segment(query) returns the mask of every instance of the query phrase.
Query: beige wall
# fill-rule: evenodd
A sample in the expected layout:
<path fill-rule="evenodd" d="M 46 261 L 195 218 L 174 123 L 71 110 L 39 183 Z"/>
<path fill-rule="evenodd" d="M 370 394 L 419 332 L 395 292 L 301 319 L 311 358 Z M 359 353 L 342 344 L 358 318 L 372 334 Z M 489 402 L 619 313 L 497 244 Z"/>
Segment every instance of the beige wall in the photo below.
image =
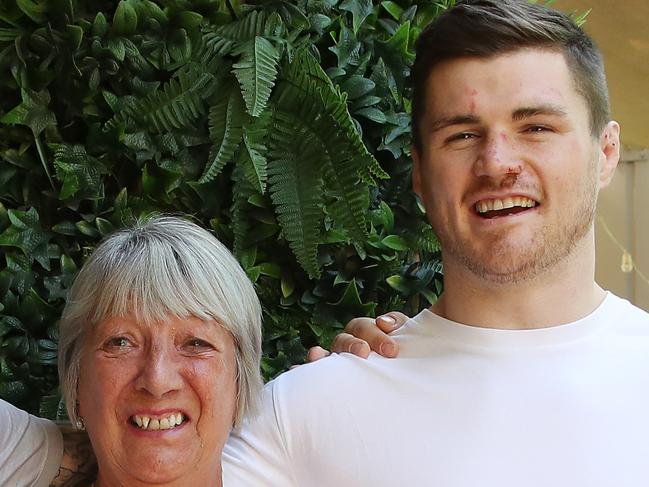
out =
<path fill-rule="evenodd" d="M 635 259 L 634 263 L 645 276 L 649 277 L 649 190 L 649 151 L 626 151 L 619 166 L 611 186 L 600 193 L 598 213 L 601 220 L 596 223 L 597 260 L 596 273 L 597 281 L 604 287 L 630 300 L 635 304 L 649 311 L 649 285 L 637 272 L 625 273 L 621 272 L 622 251 L 603 227 L 606 225 L 620 245 L 628 250 Z"/>
<path fill-rule="evenodd" d="M 649 55 L 649 0 L 556 0 L 553 6 L 568 12 L 591 10 L 584 26 L 585 30 L 595 39 L 604 56 L 611 98 L 612 116 L 622 125 L 622 143 L 627 149 L 611 186 L 601 193 L 598 212 L 615 237 L 635 258 L 637 267 L 649 277 L 649 149 Z M 649 285 L 635 273 L 625 274 L 620 271 L 622 252 L 613 242 L 603 229 L 601 223 L 596 223 L 597 256 L 596 278 L 600 284 L 649 311 Z"/>

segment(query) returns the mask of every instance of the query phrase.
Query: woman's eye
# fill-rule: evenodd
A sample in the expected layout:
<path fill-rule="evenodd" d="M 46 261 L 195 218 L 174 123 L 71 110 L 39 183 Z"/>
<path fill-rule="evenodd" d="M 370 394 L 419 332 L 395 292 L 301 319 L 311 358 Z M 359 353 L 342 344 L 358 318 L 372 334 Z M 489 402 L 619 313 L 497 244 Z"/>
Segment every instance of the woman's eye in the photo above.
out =
<path fill-rule="evenodd" d="M 108 339 L 105 343 L 104 347 L 111 349 L 124 349 L 130 347 L 132 344 L 130 340 L 126 337 L 122 336 L 115 336 L 117 337 L 112 337 Z"/>
<path fill-rule="evenodd" d="M 190 338 L 185 342 L 184 347 L 189 350 L 196 351 L 205 351 L 212 350 L 215 348 L 211 344 L 201 339 L 197 338 Z"/>

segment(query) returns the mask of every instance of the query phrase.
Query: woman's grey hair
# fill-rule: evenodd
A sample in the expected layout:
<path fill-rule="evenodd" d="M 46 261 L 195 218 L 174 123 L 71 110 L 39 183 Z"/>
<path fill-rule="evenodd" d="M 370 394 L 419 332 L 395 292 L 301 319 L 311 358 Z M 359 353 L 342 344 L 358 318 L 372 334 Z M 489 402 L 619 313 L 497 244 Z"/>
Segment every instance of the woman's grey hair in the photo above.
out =
<path fill-rule="evenodd" d="M 150 216 L 105 238 L 82 267 L 71 289 L 60 323 L 59 350 L 59 368 L 60 384 L 72 423 L 76 425 L 77 417 L 76 407 L 80 364 L 86 339 L 98 323 L 110 317 L 130 315 L 145 323 L 157 323 L 173 316 L 215 320 L 234 337 L 238 388 L 234 426 L 239 425 L 243 415 L 255 408 L 262 382 L 259 370 L 261 354 L 261 306 L 252 284 L 230 251 L 212 235 L 197 225 L 181 218 L 170 216 Z"/>

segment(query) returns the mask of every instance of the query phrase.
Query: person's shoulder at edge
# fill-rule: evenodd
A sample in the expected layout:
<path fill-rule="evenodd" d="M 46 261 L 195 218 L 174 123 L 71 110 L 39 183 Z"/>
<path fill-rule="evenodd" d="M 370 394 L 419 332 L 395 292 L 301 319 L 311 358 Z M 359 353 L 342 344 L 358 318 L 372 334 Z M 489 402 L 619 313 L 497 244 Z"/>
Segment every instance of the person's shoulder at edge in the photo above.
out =
<path fill-rule="evenodd" d="M 616 331 L 624 331 L 630 333 L 636 333 L 645 335 L 649 334 L 649 313 L 641 308 L 633 304 L 626 299 L 618 296 L 609 291 L 606 299 L 610 300 L 610 304 L 609 308 L 611 316 L 616 322 Z"/>
<path fill-rule="evenodd" d="M 56 425 L 51 421 L 31 415 L 0 399 L 0 423 L 4 426 L 3 430 L 5 435 L 0 434 L 0 465 L 4 466 L 0 474 L 0 484 L 4 485 L 7 480 L 28 482 L 28 478 L 34 481 L 29 485 L 40 486 L 47 486 L 57 473 L 63 453 L 63 439 Z"/>

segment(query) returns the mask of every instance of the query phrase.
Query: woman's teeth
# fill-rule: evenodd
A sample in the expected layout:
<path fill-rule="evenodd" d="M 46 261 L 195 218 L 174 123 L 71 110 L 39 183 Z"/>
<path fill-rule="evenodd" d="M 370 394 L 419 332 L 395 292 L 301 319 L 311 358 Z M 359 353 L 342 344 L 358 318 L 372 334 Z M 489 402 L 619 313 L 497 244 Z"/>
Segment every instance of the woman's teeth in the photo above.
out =
<path fill-rule="evenodd" d="M 181 424 L 185 419 L 183 413 L 177 412 L 179 413 L 173 413 L 162 418 L 156 419 L 149 416 L 139 415 L 132 416 L 131 419 L 132 423 L 136 425 L 141 429 L 148 430 L 167 430 Z"/>

